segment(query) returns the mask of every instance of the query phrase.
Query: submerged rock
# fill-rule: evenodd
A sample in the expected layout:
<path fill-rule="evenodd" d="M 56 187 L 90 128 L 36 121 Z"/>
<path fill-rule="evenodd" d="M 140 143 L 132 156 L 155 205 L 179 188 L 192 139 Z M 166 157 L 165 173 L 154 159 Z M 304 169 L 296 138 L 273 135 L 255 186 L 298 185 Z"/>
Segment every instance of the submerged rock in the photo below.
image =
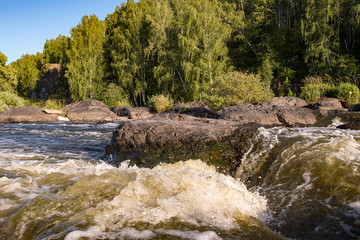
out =
<path fill-rule="evenodd" d="M 244 151 L 248 149 L 249 141 L 256 131 L 259 125 L 240 126 L 238 122 L 200 118 L 196 118 L 191 116 L 174 113 L 165 113 L 152 118 L 139 120 L 127 121 L 122 122 L 113 134 L 112 143 L 106 147 L 106 154 L 111 157 L 107 158 L 116 165 L 125 160 L 129 160 L 134 164 L 144 167 L 153 167 L 161 162 L 170 163 L 191 159 L 201 159 L 209 164 L 216 166 L 222 172 L 229 174 L 234 175 L 239 164 Z"/>
<path fill-rule="evenodd" d="M 63 112 L 70 121 L 87 122 L 107 122 L 116 120 L 120 119 L 110 110 L 106 104 L 100 101 L 96 100 L 89 100 L 85 101 L 77 102 L 64 106 L 62 110 Z"/>
<path fill-rule="evenodd" d="M 38 107 L 34 107 L 24 106 L 0 112 L 0 123 L 13 123 L 34 122 L 54 122 L 58 121 L 58 115 L 56 114 L 51 114 L 47 113 L 42 109 Z"/>

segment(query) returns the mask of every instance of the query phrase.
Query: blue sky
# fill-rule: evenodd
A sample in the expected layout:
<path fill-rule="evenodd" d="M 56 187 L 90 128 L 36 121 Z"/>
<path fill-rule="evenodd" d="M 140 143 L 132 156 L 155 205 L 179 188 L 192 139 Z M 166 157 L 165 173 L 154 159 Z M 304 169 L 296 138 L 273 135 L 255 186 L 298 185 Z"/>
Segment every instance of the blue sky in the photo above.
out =
<path fill-rule="evenodd" d="M 126 0 L 59 0 L 55 1 L 51 0 L 0 0 L 0 51 L 8 57 L 8 64 L 16 60 L 25 54 L 35 54 L 43 51 L 43 47 L 47 39 L 55 39 L 59 34 L 69 36 L 71 28 L 75 27 L 80 23 L 81 19 L 84 15 L 90 15 L 95 14 L 99 19 L 104 20 L 108 13 L 113 13 L 116 7 Z"/>

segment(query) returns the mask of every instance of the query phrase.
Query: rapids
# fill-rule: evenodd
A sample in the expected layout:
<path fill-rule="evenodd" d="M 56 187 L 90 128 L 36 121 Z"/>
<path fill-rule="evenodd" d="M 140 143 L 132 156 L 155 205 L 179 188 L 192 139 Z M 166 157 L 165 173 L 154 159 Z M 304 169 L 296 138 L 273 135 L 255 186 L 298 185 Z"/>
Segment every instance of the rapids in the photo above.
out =
<path fill-rule="evenodd" d="M 161 164 L 152 169 L 139 168 L 124 162 L 117 168 L 100 160 L 105 146 L 109 141 L 117 124 L 98 125 L 65 123 L 43 123 L 39 124 L 0 124 L 0 239 L 193 239 L 358 239 L 360 235 L 360 131 L 340 130 L 332 128 L 290 128 L 280 127 L 268 129 L 260 128 L 252 141 L 252 146 L 247 150 L 235 179 L 217 172 L 215 166 L 210 166 L 199 160 L 186 160 L 173 164 Z"/>

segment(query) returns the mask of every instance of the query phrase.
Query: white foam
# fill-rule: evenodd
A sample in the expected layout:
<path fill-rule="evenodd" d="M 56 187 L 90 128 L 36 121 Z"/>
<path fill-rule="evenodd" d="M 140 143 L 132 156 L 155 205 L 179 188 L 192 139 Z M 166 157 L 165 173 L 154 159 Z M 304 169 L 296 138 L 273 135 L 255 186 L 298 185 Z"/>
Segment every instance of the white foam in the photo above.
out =
<path fill-rule="evenodd" d="M 99 227 L 95 226 L 94 226 L 84 231 L 74 231 L 68 234 L 65 238 L 65 240 L 77 240 L 82 238 L 99 239 L 99 238 L 104 239 L 125 239 L 123 238 L 129 239 L 127 238 L 134 239 L 149 239 L 155 236 L 153 232 L 149 230 L 139 231 L 133 228 L 125 228 L 116 233 L 107 232 L 103 232 Z"/>
<path fill-rule="evenodd" d="M 67 117 L 66 117 L 58 116 L 58 121 L 67 121 L 65 122 L 70 121 Z"/>
<path fill-rule="evenodd" d="M 15 204 L 13 200 L 7 199 L 0 199 L 0 211 L 3 210 L 9 209 L 10 208 L 14 206 L 15 206 Z"/>
<path fill-rule="evenodd" d="M 65 240 L 77 240 L 83 238 L 97 239 L 101 238 L 102 239 L 106 238 L 115 239 L 122 239 L 126 238 L 135 239 L 150 239 L 156 237 L 156 235 L 168 235 L 181 238 L 181 239 L 196 240 L 222 240 L 215 232 L 211 231 L 199 232 L 201 231 L 192 231 L 170 230 L 156 230 L 152 231 L 148 230 L 139 231 L 131 227 L 126 227 L 122 229 L 117 232 L 103 232 L 100 228 L 96 226 L 92 226 L 86 230 L 82 231 L 79 230 L 71 232 L 65 236 Z"/>
<path fill-rule="evenodd" d="M 358 202 L 353 202 L 348 204 L 349 207 L 354 209 L 357 214 L 360 214 L 360 201 L 356 201 Z"/>
<path fill-rule="evenodd" d="M 257 193 L 249 192 L 241 182 L 236 181 L 232 178 L 216 172 L 215 167 L 209 166 L 199 160 L 190 160 L 192 161 L 180 162 L 156 167 L 153 169 L 138 169 L 136 180 L 129 183 L 113 200 L 101 203 L 97 209 L 95 219 L 99 226 L 105 229 L 109 229 L 115 231 L 119 230 L 129 223 L 143 222 L 147 222 L 154 225 L 176 218 L 196 226 L 207 225 L 215 226 L 224 229 L 232 229 L 238 227 L 237 221 L 251 216 L 258 219 L 265 218 L 266 214 L 266 200 Z"/>
<path fill-rule="evenodd" d="M 156 233 L 164 234 L 174 236 L 182 238 L 180 239 L 199 240 L 220 240 L 223 239 L 219 237 L 215 232 L 211 231 L 202 232 L 196 231 L 189 231 L 169 230 L 158 230 L 160 231 L 156 231 Z"/>

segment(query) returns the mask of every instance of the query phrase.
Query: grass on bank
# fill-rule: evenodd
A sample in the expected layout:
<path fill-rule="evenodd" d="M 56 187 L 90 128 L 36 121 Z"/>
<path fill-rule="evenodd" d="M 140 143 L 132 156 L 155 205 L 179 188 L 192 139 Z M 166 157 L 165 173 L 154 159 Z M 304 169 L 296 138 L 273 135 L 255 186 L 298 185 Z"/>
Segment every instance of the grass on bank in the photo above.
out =
<path fill-rule="evenodd" d="M 9 110 L 7 109 L 23 106 L 28 106 L 39 107 L 45 109 L 61 110 L 63 106 L 69 103 L 70 102 L 62 99 L 46 99 L 48 100 L 40 99 L 25 99 L 19 96 L 15 93 L 9 92 L 0 92 L 0 111 Z"/>
<path fill-rule="evenodd" d="M 304 80 L 305 84 L 301 89 L 301 93 L 300 97 L 309 102 L 315 102 L 324 97 L 331 98 L 338 98 L 349 106 L 350 105 L 358 103 L 360 98 L 359 88 L 355 84 L 348 82 L 342 82 L 338 84 L 330 82 L 325 82 L 324 78 L 318 77 L 308 77 Z"/>

